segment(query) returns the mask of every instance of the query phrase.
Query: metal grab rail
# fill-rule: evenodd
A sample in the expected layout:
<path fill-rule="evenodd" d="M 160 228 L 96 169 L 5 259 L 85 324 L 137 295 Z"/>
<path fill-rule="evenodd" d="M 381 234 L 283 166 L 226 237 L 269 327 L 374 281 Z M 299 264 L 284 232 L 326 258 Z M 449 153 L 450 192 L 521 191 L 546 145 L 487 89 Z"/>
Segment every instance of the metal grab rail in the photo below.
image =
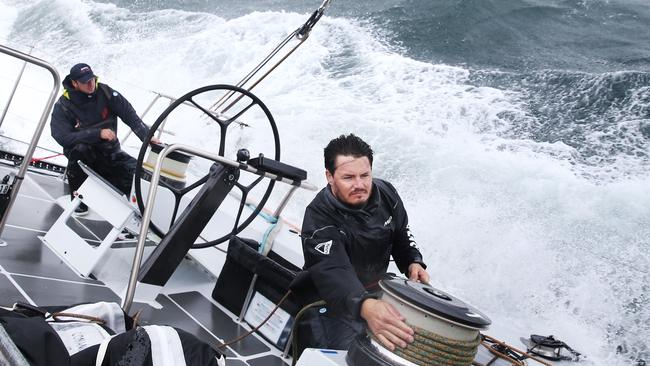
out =
<path fill-rule="evenodd" d="M 143 215 L 137 244 L 128 285 L 121 306 L 124 311 L 128 313 L 133 302 L 137 280 L 143 256 L 145 243 L 155 203 L 155 199 L 162 169 L 162 165 L 163 161 L 168 155 L 177 150 L 208 159 L 222 164 L 240 168 L 242 170 L 291 185 L 295 187 L 299 187 L 310 190 L 316 191 L 318 187 L 306 182 L 296 182 L 290 179 L 282 178 L 270 173 L 263 172 L 246 164 L 233 161 L 225 158 L 217 154 L 211 153 L 188 145 L 180 144 L 172 144 L 165 147 L 158 155 L 153 172 L 152 172 Z M 278 216 L 287 203 L 285 201 L 275 212 Z M 291 189 L 285 200 L 288 200 L 295 189 Z"/>
<path fill-rule="evenodd" d="M 165 99 L 169 101 L 169 105 L 173 104 L 178 98 L 173 96 L 158 92 L 154 91 L 149 91 L 155 94 L 154 98 L 151 101 L 139 117 L 143 120 L 160 98 L 161 99 Z M 174 136 L 175 135 L 172 131 L 164 129 L 168 119 L 165 119 L 159 128 L 157 132 L 156 137 L 160 139 L 163 133 Z M 120 141 L 124 144 L 126 144 L 126 141 L 130 138 L 133 132 L 130 128 Z M 186 101 L 181 104 L 195 109 L 201 111 L 196 105 L 188 101 Z M 233 122 L 245 126 L 247 124 L 236 121 Z"/>
<path fill-rule="evenodd" d="M 145 109 L 143 113 L 139 117 L 143 120 L 147 114 L 161 97 L 168 100 L 170 105 L 175 102 L 178 98 L 171 96 L 158 92 L 152 91 L 155 95 L 153 99 Z M 162 134 L 163 133 L 167 133 L 173 135 L 173 133 L 164 129 L 166 123 L 166 119 L 161 126 L 156 137 L 160 139 Z M 125 145 L 127 140 L 133 132 L 130 128 L 121 140 Z M 185 102 L 186 105 L 196 108 L 195 106 L 188 102 Z"/>
<path fill-rule="evenodd" d="M 23 74 L 27 64 L 26 62 L 23 64 L 16 80 L 14 83 L 12 90 L 9 95 L 6 105 L 0 117 L 0 126 L 1 126 L 11 104 L 16 91 L 18 86 L 20 83 Z"/>
<path fill-rule="evenodd" d="M 53 106 L 56 100 L 61 80 L 57 70 L 50 64 L 45 61 L 24 53 L 0 44 L 0 52 L 46 69 L 53 75 L 53 87 L 36 129 L 17 174 L 15 184 L 12 190 L 8 204 L 0 220 L 0 237 L 1 237 L 5 226 L 8 215 L 13 205 L 19 190 L 21 186 L 39 140 Z"/>

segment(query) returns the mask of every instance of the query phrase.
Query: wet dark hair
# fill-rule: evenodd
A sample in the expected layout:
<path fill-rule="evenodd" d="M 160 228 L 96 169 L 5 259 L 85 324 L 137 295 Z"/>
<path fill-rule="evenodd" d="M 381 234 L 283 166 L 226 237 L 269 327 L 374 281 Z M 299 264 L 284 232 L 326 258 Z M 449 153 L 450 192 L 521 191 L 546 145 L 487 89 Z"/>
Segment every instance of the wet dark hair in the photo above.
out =
<path fill-rule="evenodd" d="M 332 139 L 324 149 L 324 164 L 326 169 L 332 174 L 334 174 L 337 155 L 352 156 L 356 158 L 364 157 L 364 156 L 368 158 L 370 165 L 372 168 L 373 156 L 373 152 L 370 146 L 360 138 L 352 133 L 348 135 L 340 135 L 339 137 Z"/>

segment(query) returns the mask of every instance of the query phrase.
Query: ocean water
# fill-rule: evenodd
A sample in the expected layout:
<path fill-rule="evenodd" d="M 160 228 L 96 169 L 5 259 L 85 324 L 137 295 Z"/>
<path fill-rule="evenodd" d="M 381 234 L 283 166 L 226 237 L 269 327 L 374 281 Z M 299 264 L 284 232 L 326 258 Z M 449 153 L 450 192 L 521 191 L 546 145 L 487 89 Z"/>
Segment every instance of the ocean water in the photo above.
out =
<path fill-rule="evenodd" d="M 650 35 L 650 3 L 642 0 L 474 0 L 334 1 L 307 41 L 254 91 L 273 112 L 282 142 L 282 160 L 308 170 L 310 182 L 323 187 L 322 147 L 334 136 L 352 131 L 367 140 L 376 151 L 374 174 L 395 183 L 409 211 L 411 226 L 425 256 L 434 285 L 468 301 L 490 316 L 494 324 L 487 333 L 520 347 L 518 337 L 533 334 L 554 335 L 586 355 L 583 365 L 641 365 L 650 360 Z M 74 62 L 88 62 L 103 81 L 125 94 L 139 112 L 144 110 L 156 92 L 177 96 L 204 85 L 237 82 L 283 38 L 304 22 L 321 1 L 266 0 L 262 1 L 170 0 L 128 1 L 33 0 L 0 0 L 0 43 L 31 53 L 54 64 L 63 78 Z M 52 84 L 47 74 L 29 67 L 2 129 L 25 141 L 30 137 L 28 125 L 36 119 Z M 184 139 L 203 148 L 213 147 L 216 136 L 204 123 L 189 122 L 165 140 Z M 0 55 L 0 103 L 4 103 L 21 65 Z M 300 192 L 286 212 L 297 223 L 313 193 Z M 46 129 L 41 143 L 56 148 Z M 163 107 L 151 111 L 144 121 L 151 123 Z"/>

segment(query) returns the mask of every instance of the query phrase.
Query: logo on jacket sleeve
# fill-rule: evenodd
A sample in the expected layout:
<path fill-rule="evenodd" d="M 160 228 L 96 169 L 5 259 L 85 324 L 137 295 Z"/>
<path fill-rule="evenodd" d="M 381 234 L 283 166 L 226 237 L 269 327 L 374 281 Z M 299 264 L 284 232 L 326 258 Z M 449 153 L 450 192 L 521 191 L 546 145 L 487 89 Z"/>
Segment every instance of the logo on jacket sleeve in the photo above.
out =
<path fill-rule="evenodd" d="M 389 218 L 385 221 L 384 226 L 388 226 L 392 221 L 393 217 L 391 216 L 393 215 L 389 216 Z"/>
<path fill-rule="evenodd" d="M 332 244 L 332 240 L 326 242 L 320 243 L 319 244 L 315 246 L 315 250 L 325 255 L 329 255 Z"/>
<path fill-rule="evenodd" d="M 409 242 L 410 247 L 412 247 L 417 249 L 418 247 L 418 246 L 408 224 L 407 223 L 406 230 Z"/>

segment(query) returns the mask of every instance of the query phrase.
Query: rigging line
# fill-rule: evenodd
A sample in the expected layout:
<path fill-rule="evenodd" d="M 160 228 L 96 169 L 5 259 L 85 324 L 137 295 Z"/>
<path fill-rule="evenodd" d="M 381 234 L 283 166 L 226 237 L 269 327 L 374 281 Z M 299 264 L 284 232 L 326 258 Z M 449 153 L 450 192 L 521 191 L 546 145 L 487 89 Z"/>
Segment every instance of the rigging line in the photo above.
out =
<path fill-rule="evenodd" d="M 297 32 L 297 30 L 289 35 L 282 41 L 257 65 L 243 78 L 235 85 L 239 87 L 242 87 L 262 68 L 295 36 Z M 209 110 L 214 111 L 222 105 L 236 92 L 231 91 L 224 95 L 211 106 L 210 105 Z"/>
<path fill-rule="evenodd" d="M 252 77 L 256 73 L 272 59 L 296 34 L 297 30 L 287 36 L 270 54 L 266 56 L 264 60 L 261 62 L 247 75 L 236 85 L 240 87 L 243 87 L 245 83 L 249 81 Z"/>
<path fill-rule="evenodd" d="M 49 159 L 64 155 L 61 153 L 56 153 L 58 154 L 43 157 L 41 158 L 32 158 L 31 163 L 34 163 Z"/>
<path fill-rule="evenodd" d="M 303 39 L 281 59 L 274 65 L 251 86 L 246 90 L 250 91 L 269 75 L 273 71 L 305 41 L 305 39 Z M 224 109 L 221 113 L 225 113 L 237 103 L 245 94 L 241 94 L 240 96 Z"/>
<path fill-rule="evenodd" d="M 326 306 L 326 302 L 323 300 L 319 300 L 303 306 L 295 317 L 291 330 L 289 334 L 289 339 L 287 342 L 291 344 L 292 352 L 292 362 L 291 366 L 295 366 L 297 361 L 299 357 L 298 352 L 298 336 L 297 338 L 299 320 L 301 320 L 306 311 L 312 308 L 321 306 Z M 285 356 L 289 349 L 286 349 L 284 356 Z"/>
<path fill-rule="evenodd" d="M 266 323 L 289 296 L 293 292 L 290 290 L 288 290 L 275 306 L 264 320 L 258 325 L 252 328 L 250 331 L 246 332 L 238 337 L 222 344 L 222 345 L 217 346 L 218 349 L 222 349 L 240 341 L 257 331 Z"/>
<path fill-rule="evenodd" d="M 243 87 L 248 82 L 265 66 L 269 63 L 271 59 L 275 57 L 281 49 L 285 47 L 294 36 L 299 40 L 299 43 L 288 52 L 263 75 L 248 88 L 243 88 L 250 91 L 269 75 L 273 71 L 305 41 L 309 36 L 312 29 L 320 19 L 332 0 L 324 0 L 320 7 L 309 17 L 307 21 L 278 44 L 272 51 L 237 84 L 238 87 Z M 231 92 L 223 96 L 208 109 L 215 111 L 228 101 L 235 92 Z M 243 97 L 239 97 L 219 113 L 225 113 Z"/>
<path fill-rule="evenodd" d="M 315 25 L 320 19 L 324 13 L 325 9 L 330 5 L 331 0 L 324 0 L 320 7 L 313 13 L 307 21 L 298 31 L 298 37 L 299 39 L 303 38 L 306 39 Z"/>
<path fill-rule="evenodd" d="M 500 346 L 502 350 L 512 351 L 516 354 L 521 356 L 522 360 L 527 359 L 531 359 L 545 366 L 552 366 L 552 364 L 548 363 L 541 359 L 533 355 L 526 351 L 526 352 L 514 347 L 514 346 L 507 344 L 483 333 L 480 334 L 482 338 L 481 343 L 493 353 L 497 353 L 501 355 L 506 357 L 506 359 L 511 358 L 506 354 L 502 353 L 499 349 L 496 349 L 491 346 L 496 344 Z"/>
<path fill-rule="evenodd" d="M 55 312 L 49 315 L 46 319 L 50 318 L 57 322 L 61 322 L 64 320 L 57 319 L 60 317 L 75 318 L 89 321 L 95 323 L 100 324 L 104 324 L 107 322 L 101 318 L 84 314 L 80 314 L 63 312 Z"/>

